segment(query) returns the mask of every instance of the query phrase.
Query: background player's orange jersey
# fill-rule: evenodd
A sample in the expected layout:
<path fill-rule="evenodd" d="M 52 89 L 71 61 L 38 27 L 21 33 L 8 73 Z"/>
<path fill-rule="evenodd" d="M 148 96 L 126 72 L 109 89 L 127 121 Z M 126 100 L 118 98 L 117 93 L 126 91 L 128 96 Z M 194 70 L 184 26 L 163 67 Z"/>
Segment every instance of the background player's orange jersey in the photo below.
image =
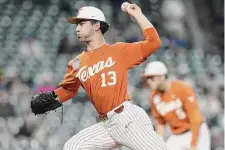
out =
<path fill-rule="evenodd" d="M 196 96 L 192 87 L 179 80 L 173 80 L 175 81 L 171 81 L 171 86 L 169 90 L 170 91 L 165 92 L 155 91 L 152 92 L 151 100 L 151 110 L 154 117 L 157 121 L 159 124 L 163 124 L 167 123 L 170 127 L 173 134 L 180 134 L 190 129 L 192 132 L 192 145 L 196 145 L 198 136 L 199 128 L 199 127 L 203 121 L 203 117 L 201 114 L 197 103 Z"/>
<path fill-rule="evenodd" d="M 139 64 L 145 60 L 149 56 L 159 48 L 160 40 L 156 31 L 154 28 L 149 28 L 144 31 L 145 40 L 140 42 L 132 43 L 117 43 L 113 45 L 105 45 L 99 48 L 92 51 L 84 51 L 78 56 L 74 59 L 69 62 L 68 66 L 68 70 L 62 82 L 59 84 L 61 88 L 57 89 L 56 93 L 61 101 L 65 101 L 73 97 L 76 93 L 80 85 L 84 88 L 99 114 L 104 114 L 110 111 L 117 106 L 126 100 L 131 99 L 127 91 L 128 79 L 128 69 L 129 69 Z"/>

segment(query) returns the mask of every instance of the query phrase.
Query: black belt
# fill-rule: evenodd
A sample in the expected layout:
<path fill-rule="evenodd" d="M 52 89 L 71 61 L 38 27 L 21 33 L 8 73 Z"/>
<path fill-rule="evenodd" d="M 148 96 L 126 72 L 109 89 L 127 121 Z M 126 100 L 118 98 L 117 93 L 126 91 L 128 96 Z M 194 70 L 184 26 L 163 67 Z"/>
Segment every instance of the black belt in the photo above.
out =
<path fill-rule="evenodd" d="M 118 114 L 122 112 L 124 109 L 124 105 L 121 105 L 120 107 L 114 110 L 114 112 Z M 109 118 L 107 114 L 108 113 L 101 115 L 99 115 L 99 119 L 103 121 L 103 120 L 107 120 Z"/>

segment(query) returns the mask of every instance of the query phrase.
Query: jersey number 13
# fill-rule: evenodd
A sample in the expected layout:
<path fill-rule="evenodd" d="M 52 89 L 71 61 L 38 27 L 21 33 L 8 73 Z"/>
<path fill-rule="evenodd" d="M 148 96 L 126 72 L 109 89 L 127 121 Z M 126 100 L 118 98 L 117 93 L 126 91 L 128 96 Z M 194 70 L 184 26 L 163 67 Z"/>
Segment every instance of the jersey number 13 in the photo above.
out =
<path fill-rule="evenodd" d="M 102 73 L 101 75 L 102 81 L 101 87 L 111 86 L 116 84 L 116 72 L 114 71 L 110 71 L 106 73 Z M 109 78 L 109 79 L 107 82 L 106 79 L 107 75 Z"/>

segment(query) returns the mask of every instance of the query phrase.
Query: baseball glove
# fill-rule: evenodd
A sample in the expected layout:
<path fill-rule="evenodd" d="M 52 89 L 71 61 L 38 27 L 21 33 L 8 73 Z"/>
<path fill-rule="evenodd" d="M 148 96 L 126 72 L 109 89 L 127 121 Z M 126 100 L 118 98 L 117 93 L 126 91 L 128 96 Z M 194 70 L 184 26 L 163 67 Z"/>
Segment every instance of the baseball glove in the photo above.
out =
<path fill-rule="evenodd" d="M 45 92 L 37 94 L 33 96 L 32 97 L 31 102 L 31 106 L 30 106 L 32 111 L 35 115 L 42 114 L 44 114 L 50 111 L 57 109 L 57 108 L 62 106 L 62 103 L 57 100 L 56 99 L 57 96 L 54 91 L 50 91 L 52 92 Z"/>

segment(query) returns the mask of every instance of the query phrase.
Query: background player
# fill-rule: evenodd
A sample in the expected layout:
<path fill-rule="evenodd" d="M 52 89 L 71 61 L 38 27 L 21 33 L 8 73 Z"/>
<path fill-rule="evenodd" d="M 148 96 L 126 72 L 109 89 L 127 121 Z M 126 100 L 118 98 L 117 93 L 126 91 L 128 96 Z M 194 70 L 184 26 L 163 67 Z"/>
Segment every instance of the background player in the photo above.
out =
<path fill-rule="evenodd" d="M 172 134 L 168 140 L 167 145 L 170 150 L 184 150 L 188 149 L 193 150 L 210 150 L 210 137 L 209 133 L 208 128 L 198 107 L 197 100 L 196 96 L 192 87 L 188 85 L 182 81 L 176 80 L 170 81 L 168 78 L 168 70 L 164 63 L 157 61 L 148 63 L 145 69 L 145 77 L 147 84 L 150 88 L 152 93 L 150 102 L 151 106 L 152 116 L 157 120 L 156 130 L 159 135 L 164 136 L 164 129 L 167 122 L 171 130 Z"/>
<path fill-rule="evenodd" d="M 139 42 L 130 44 L 126 43 L 117 43 L 113 45 L 110 45 L 106 43 L 103 35 L 107 30 L 109 26 L 106 22 L 105 17 L 101 10 L 94 7 L 83 7 L 79 9 L 77 17 L 73 17 L 69 18 L 69 22 L 77 25 L 75 30 L 80 41 L 86 44 L 87 49 L 74 59 L 69 62 L 67 74 L 64 77 L 63 82 L 60 83 L 60 88 L 52 92 L 47 92 L 38 94 L 33 97 L 32 104 L 33 110 L 36 110 L 35 102 L 46 98 L 45 101 L 55 99 L 61 102 L 65 102 L 74 96 L 81 85 L 84 88 L 96 109 L 99 114 L 99 117 L 102 121 L 83 130 L 68 140 L 64 146 L 64 150 L 97 149 L 112 149 L 124 145 L 135 150 L 166 150 L 165 144 L 158 134 L 153 130 L 151 122 L 145 111 L 141 108 L 129 102 L 130 98 L 129 94 L 127 92 L 127 86 L 128 70 L 141 63 L 142 62 L 159 48 L 161 43 L 158 35 L 154 27 L 144 15 L 139 7 L 135 4 L 126 5 L 122 10 L 134 17 L 144 34 L 146 40 Z"/>

